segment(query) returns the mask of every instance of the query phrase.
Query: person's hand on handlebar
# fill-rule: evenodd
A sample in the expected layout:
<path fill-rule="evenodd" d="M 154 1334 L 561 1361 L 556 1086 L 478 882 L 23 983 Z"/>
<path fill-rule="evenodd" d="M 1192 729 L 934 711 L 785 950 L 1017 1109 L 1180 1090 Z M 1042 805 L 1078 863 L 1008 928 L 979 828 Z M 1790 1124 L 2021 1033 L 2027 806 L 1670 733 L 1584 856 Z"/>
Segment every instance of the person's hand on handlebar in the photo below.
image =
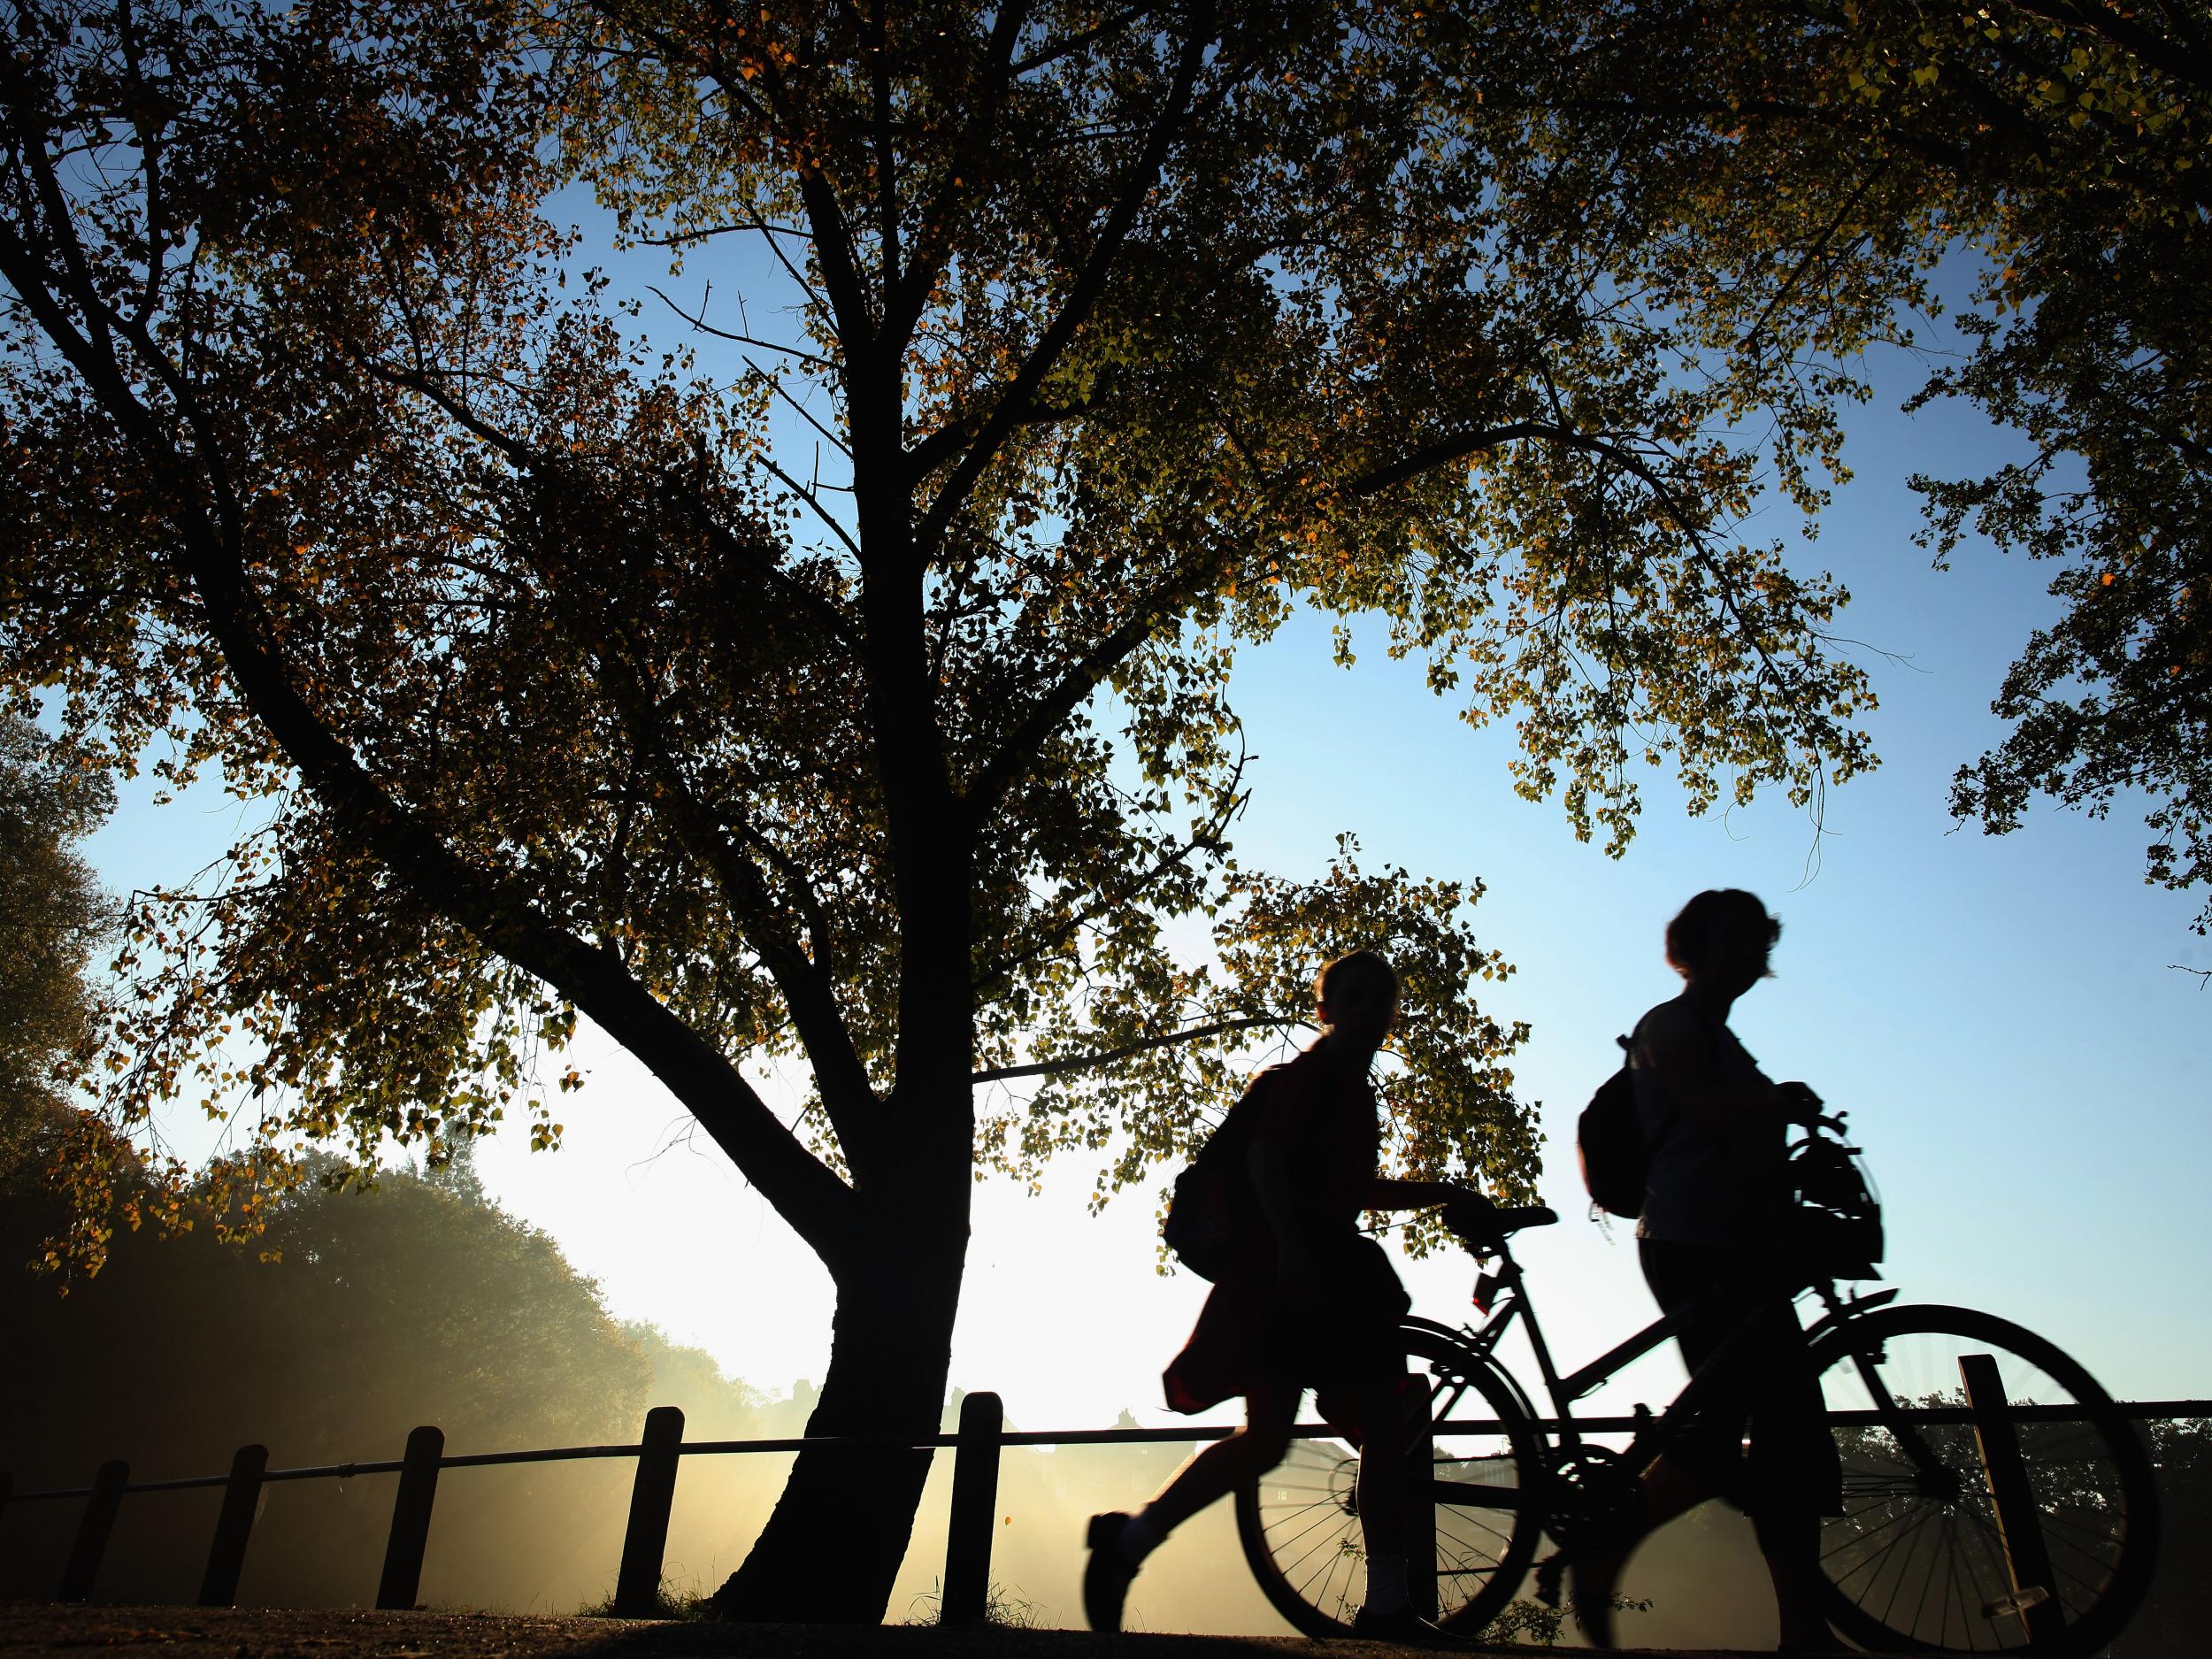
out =
<path fill-rule="evenodd" d="M 1500 1208 L 1486 1196 L 1472 1189 L 1462 1189 L 1458 1194 L 1444 1204 L 1440 1218 L 1447 1230 L 1459 1236 L 1487 1239 L 1498 1236 Z"/>
<path fill-rule="evenodd" d="M 1824 1102 L 1808 1085 L 1799 1079 L 1778 1083 L 1775 1087 L 1776 1100 L 1786 1121 L 1811 1127 L 1820 1126 L 1824 1121 L 1821 1110 Z"/>

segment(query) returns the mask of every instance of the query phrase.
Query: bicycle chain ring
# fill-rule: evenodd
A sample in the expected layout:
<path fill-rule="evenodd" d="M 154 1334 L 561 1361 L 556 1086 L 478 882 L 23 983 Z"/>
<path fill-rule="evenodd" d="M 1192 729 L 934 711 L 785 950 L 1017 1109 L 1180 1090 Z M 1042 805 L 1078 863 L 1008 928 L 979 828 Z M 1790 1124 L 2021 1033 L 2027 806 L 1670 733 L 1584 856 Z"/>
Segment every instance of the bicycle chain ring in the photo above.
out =
<path fill-rule="evenodd" d="M 1636 1471 L 1620 1453 L 1606 1447 L 1581 1444 L 1567 1455 L 1554 1457 L 1548 1472 L 1555 1491 L 1545 1525 L 1563 1558 L 1617 1548 L 1636 1533 L 1642 1502 Z"/>

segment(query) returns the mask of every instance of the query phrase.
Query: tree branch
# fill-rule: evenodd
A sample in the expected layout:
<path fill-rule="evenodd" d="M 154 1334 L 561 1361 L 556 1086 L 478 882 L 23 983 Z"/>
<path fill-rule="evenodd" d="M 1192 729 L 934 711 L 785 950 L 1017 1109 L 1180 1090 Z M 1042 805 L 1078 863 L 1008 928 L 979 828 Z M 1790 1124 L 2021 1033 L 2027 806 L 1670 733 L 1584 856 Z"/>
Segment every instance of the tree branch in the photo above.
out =
<path fill-rule="evenodd" d="M 953 473 L 933 495 L 914 534 L 913 546 L 926 560 L 1002 445 L 1018 426 L 1036 393 L 1102 294 L 1108 275 L 1169 152 L 1185 114 L 1211 35 L 1212 7 L 1202 4 L 1184 47 L 1167 99 L 1153 124 L 1125 189 L 1059 311 L 999 398 Z"/>
<path fill-rule="evenodd" d="M 862 560 L 861 549 L 849 533 L 823 505 L 812 490 L 802 485 L 771 457 L 763 452 L 758 457 L 762 465 L 808 507 L 823 524 L 833 533 L 857 564 Z"/>
<path fill-rule="evenodd" d="M 1010 73 L 1017 77 L 1025 75 L 1124 29 L 1128 24 L 1144 14 L 1147 7 L 1129 6 L 1090 28 L 1059 41 L 1048 42 L 1034 52 L 1010 65 Z"/>
<path fill-rule="evenodd" d="M 1293 1018 L 1264 1015 L 1231 1018 L 1139 1041 L 1091 1055 L 974 1072 L 971 1082 L 977 1085 L 1030 1077 L 1056 1076 L 1076 1071 L 1110 1065 L 1149 1051 L 1246 1030 L 1272 1028 L 1282 1030 L 1313 1029 L 1309 1022 Z"/>
<path fill-rule="evenodd" d="M 913 479 L 922 480 L 955 457 L 979 429 L 980 415 L 953 419 L 924 435 L 909 447 L 908 462 Z M 1016 423 L 1018 426 L 1048 425 L 1079 419 L 1092 412 L 1099 400 L 1094 398 L 1064 406 L 1033 403 Z"/>
<path fill-rule="evenodd" d="M 1248 757 L 1241 752 L 1213 819 L 1198 832 L 1158 857 L 1129 882 L 1111 891 L 1101 891 L 1092 902 L 1071 914 L 1062 925 L 1050 928 L 1022 948 L 994 960 L 974 977 L 979 995 L 999 989 L 1014 970 L 1066 941 L 1098 914 L 1134 902 L 1162 877 L 1187 862 L 1201 849 L 1218 847 L 1222 833 L 1249 797 L 1238 792 L 1237 787 Z"/>
<path fill-rule="evenodd" d="M 780 351 L 814 367 L 833 370 L 837 365 L 830 360 L 800 348 L 747 334 L 724 330 L 703 322 L 703 307 L 699 314 L 689 313 L 657 286 L 648 284 L 647 288 L 696 331 L 729 342 Z"/>
<path fill-rule="evenodd" d="M 1453 435 L 1425 445 L 1400 459 L 1361 474 L 1335 492 L 1353 500 L 1365 499 L 1432 470 L 1516 441 L 1535 437 L 1560 438 L 1568 434 L 1555 423 L 1537 421 L 1520 421 Z"/>
<path fill-rule="evenodd" d="M 1199 567 L 1194 564 L 1154 587 L 1125 620 L 1102 639 L 1048 690 L 1040 695 L 972 779 L 964 798 L 969 824 L 979 825 L 993 813 L 1053 731 L 1093 692 L 1102 680 L 1154 634 L 1186 595 Z"/>
<path fill-rule="evenodd" d="M 2109 41 L 2142 62 L 2200 89 L 2212 89 L 2212 57 L 2185 42 L 2175 42 L 2139 20 L 2139 8 L 2125 10 L 2108 4 L 2079 4 L 2066 0 L 2011 0 L 2020 11 Z"/>
<path fill-rule="evenodd" d="M 545 982 L 645 1062 L 833 1269 L 843 1254 L 852 1192 L 777 1119 L 737 1068 L 643 989 L 612 952 L 579 939 L 545 917 L 513 881 L 459 857 L 428 823 L 394 797 L 304 699 L 249 581 L 235 511 L 211 522 L 190 457 L 180 451 L 130 384 L 111 343 L 118 331 L 157 376 L 168 365 L 146 329 L 114 329 L 118 320 L 84 275 L 69 278 L 68 303 L 107 323 L 104 351 L 73 327 L 48 271 L 9 220 L 0 219 L 0 269 L 28 311 L 84 379 L 88 392 L 139 452 L 180 535 L 180 564 L 201 598 L 204 626 L 242 696 L 340 831 L 377 856 L 422 902 L 443 912 L 493 951 Z M 16 77 L 6 87 L 19 130 Z M 49 231 L 74 240 L 66 217 Z M 211 452 L 199 464 L 212 469 L 219 458 Z"/>
<path fill-rule="evenodd" d="M 964 127 L 956 150 L 920 221 L 923 232 L 908 270 L 898 280 L 886 283 L 885 334 L 903 349 L 906 336 L 918 321 L 952 250 L 953 202 L 961 180 L 978 178 L 984 168 L 985 153 L 1002 108 L 1006 89 L 1014 73 L 1010 60 L 1029 11 L 1025 0 L 999 6 L 983 54 L 987 65 L 996 64 L 986 94 Z"/>

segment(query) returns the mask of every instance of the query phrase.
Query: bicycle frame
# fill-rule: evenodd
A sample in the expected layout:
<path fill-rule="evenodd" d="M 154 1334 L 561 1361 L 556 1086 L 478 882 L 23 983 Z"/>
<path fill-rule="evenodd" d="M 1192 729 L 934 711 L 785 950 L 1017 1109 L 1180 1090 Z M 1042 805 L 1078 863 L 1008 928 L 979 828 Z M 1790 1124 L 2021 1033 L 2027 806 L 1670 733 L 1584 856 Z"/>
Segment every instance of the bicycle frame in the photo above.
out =
<path fill-rule="evenodd" d="M 1476 1297 L 1488 1315 L 1479 1326 L 1448 1327 L 1425 1319 L 1415 1322 L 1450 1333 L 1507 1381 L 1534 1418 L 1539 1415 L 1526 1389 L 1496 1356 L 1495 1348 L 1517 1320 L 1524 1320 L 1556 1425 L 1555 1456 L 1572 1457 L 1584 1442 L 1571 1407 L 1635 1361 L 1674 1338 L 1710 1307 L 1736 1298 L 1742 1281 L 1718 1286 L 1707 1296 L 1662 1316 L 1577 1370 L 1563 1374 L 1558 1370 L 1520 1267 L 1508 1242 L 1493 1247 L 1500 1265 L 1482 1277 Z M 1742 1340 L 1773 1299 L 1794 1300 L 1809 1289 L 1818 1294 L 1826 1311 L 1805 1333 L 1809 1345 L 1839 1322 L 1893 1301 L 1900 1293 L 1893 1286 L 1863 1297 L 1843 1297 L 1831 1279 L 1807 1274 L 1801 1282 L 1784 1277 L 1758 1297 L 1742 1321 L 1677 1396 L 1656 1417 L 1640 1403 L 1634 1411 L 1640 1423 L 1628 1451 L 1632 1459 L 1647 1463 L 1706 1398 L 1725 1381 Z"/>

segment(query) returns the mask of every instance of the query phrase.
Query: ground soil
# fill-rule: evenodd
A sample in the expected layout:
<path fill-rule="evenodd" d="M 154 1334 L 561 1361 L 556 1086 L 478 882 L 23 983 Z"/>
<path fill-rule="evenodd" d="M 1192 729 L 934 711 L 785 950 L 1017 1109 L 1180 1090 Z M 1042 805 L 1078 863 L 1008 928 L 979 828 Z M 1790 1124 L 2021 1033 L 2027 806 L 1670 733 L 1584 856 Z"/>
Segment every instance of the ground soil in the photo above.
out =
<path fill-rule="evenodd" d="M 935 1626 L 720 1625 L 691 1622 L 356 1610 L 221 1609 L 18 1603 L 0 1605 L 0 1659 L 90 1659 L 82 1650 L 159 1647 L 159 1659 L 662 1659 L 737 1655 L 746 1659 L 1302 1659 L 1324 1654 L 1347 1659 L 1401 1659 L 1411 1650 L 1369 1642 L 1136 1633 L 1104 1636 L 1081 1632 L 986 1627 L 960 1631 Z M 1524 1647 L 1481 1649 L 1494 1655 L 1530 1655 L 1537 1650 Z"/>

